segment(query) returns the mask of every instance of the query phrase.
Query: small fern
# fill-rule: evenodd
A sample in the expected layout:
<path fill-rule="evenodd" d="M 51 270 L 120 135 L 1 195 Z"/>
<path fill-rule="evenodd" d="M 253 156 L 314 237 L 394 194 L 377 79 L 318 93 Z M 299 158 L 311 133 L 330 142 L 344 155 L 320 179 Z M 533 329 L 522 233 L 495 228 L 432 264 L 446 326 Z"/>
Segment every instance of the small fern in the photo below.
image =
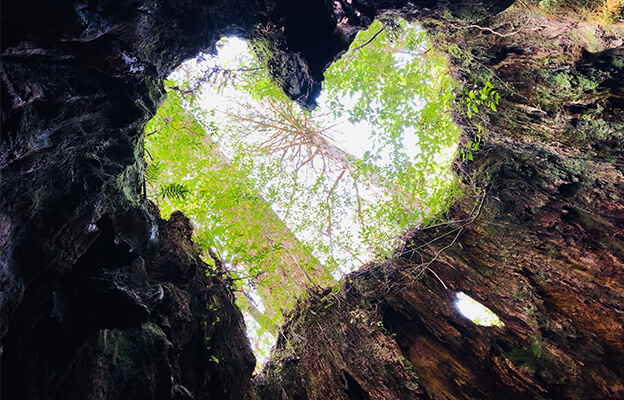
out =
<path fill-rule="evenodd" d="M 157 161 L 147 165 L 147 166 L 144 173 L 145 180 L 148 184 L 153 185 L 159 180 L 159 178 L 162 168 L 162 163 L 161 163 Z"/>
<path fill-rule="evenodd" d="M 189 188 L 182 184 L 176 183 L 170 183 L 166 184 L 160 184 L 158 196 L 163 198 L 167 198 L 171 200 L 180 200 L 185 199 L 190 190 Z"/>

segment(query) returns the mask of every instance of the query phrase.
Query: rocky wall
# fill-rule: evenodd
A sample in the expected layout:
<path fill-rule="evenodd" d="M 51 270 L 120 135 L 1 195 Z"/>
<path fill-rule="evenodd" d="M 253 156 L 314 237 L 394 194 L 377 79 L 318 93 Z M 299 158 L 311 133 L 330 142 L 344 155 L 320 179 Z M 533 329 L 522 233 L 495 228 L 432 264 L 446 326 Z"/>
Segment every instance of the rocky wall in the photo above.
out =
<path fill-rule="evenodd" d="M 473 162 L 457 165 L 467 194 L 449 213 L 448 222 L 439 228 L 416 232 L 396 259 L 358 273 L 337 293 L 321 293 L 285 326 L 273 361 L 255 384 L 262 398 L 420 398 L 480 399 L 485 398 L 622 398 L 622 189 L 622 80 L 621 27 L 601 28 L 562 18 L 530 18 L 518 33 L 502 37 L 484 28 L 522 27 L 527 5 L 522 3 L 496 19 L 479 19 L 507 8 L 511 2 L 295 2 L 62 1 L 57 3 L 8 1 L 2 6 L 2 139 L 0 143 L 0 234 L 2 365 L 2 397 L 10 399 L 255 398 L 250 382 L 253 360 L 232 293 L 219 278 L 205 276 L 205 267 L 192 248 L 189 222 L 177 213 L 166 223 L 143 197 L 143 127 L 163 99 L 162 81 L 182 60 L 211 49 L 222 35 L 237 34 L 270 44 L 263 58 L 288 95 L 307 108 L 313 106 L 324 69 L 374 17 L 389 9 L 424 23 L 437 45 L 450 53 L 457 82 L 492 81 L 503 96 L 498 113 L 478 116 L 488 129 Z M 452 304 L 453 294 L 461 289 L 491 307 L 506 325 L 500 328 L 480 328 L 458 315 Z M 463 144 L 475 138 L 476 121 L 456 115 L 464 130 Z"/>

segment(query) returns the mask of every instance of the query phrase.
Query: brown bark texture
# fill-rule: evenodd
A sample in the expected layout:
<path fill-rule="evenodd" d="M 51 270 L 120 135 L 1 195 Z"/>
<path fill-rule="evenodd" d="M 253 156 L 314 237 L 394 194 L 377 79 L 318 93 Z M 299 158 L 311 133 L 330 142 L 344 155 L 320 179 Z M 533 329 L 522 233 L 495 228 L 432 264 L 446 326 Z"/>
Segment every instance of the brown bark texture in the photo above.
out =
<path fill-rule="evenodd" d="M 3 399 L 496 399 L 624 399 L 624 281 L 624 194 L 622 128 L 624 58 L 622 24 L 605 27 L 560 16 L 541 17 L 528 8 L 534 3 L 520 3 L 495 17 L 485 18 L 506 9 L 512 1 L 428 2 L 291 1 L 259 2 L 88 1 L 28 2 L 13 0 L 2 3 L 0 187 L 0 312 Z M 466 87 L 490 80 L 502 96 L 497 112 L 455 116 L 464 131 L 463 143 L 476 138 L 478 123 L 485 128 L 472 162 L 457 162 L 465 193 L 439 225 L 415 231 L 395 258 L 352 274 L 338 291 L 314 291 L 283 328 L 273 359 L 252 385 L 253 359 L 231 291 L 221 279 L 204 276 L 205 267 L 192 249 L 189 223 L 178 213 L 165 223 L 141 194 L 143 167 L 143 127 L 163 99 L 162 79 L 184 59 L 211 49 L 222 35 L 236 33 L 263 42 L 265 61 L 289 96 L 307 108 L 313 106 L 324 68 L 346 49 L 357 31 L 388 9 L 424 24 L 436 46 L 450 53 L 453 76 Z M 459 315 L 452 302 L 456 291 L 465 292 L 493 310 L 504 321 L 504 327 L 479 327 Z"/>
<path fill-rule="evenodd" d="M 622 24 L 605 27 L 560 16 L 543 17 L 520 4 L 475 26 L 429 20 L 422 21 L 435 45 L 451 54 L 451 74 L 468 89 L 481 89 L 489 78 L 502 97 L 496 112 L 481 110 L 470 118 L 458 111 L 456 119 L 463 129 L 462 144 L 480 139 L 480 148 L 473 153 L 474 160 L 457 161 L 456 171 L 460 175 L 464 194 L 438 224 L 412 232 L 403 248 L 397 250 L 396 257 L 350 275 L 338 293 L 318 293 L 284 327 L 275 354 L 257 382 L 265 398 L 282 398 L 390 399 L 624 399 L 624 165 L 623 136 L 624 30 Z M 461 315 L 453 304 L 457 292 L 466 293 L 495 312 L 505 325 L 501 327 L 480 327 Z M 459 90 L 458 103 L 468 95 Z M 517 32 L 508 27 L 523 26 Z"/>

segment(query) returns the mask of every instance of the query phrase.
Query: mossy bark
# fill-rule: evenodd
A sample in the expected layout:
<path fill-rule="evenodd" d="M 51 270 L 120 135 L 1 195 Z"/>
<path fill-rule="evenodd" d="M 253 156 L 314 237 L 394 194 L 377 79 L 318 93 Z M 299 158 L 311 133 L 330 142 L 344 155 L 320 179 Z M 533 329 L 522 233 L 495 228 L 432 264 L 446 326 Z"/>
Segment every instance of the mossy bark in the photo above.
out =
<path fill-rule="evenodd" d="M 495 18 L 477 21 L 477 17 L 505 9 L 511 2 L 486 1 L 455 5 L 450 2 L 306 2 L 301 10 L 298 2 L 154 2 L 63 2 L 56 4 L 8 1 L 2 7 L 2 114 L 0 224 L 2 367 L 2 398 L 254 398 L 249 381 L 253 361 L 230 290 L 218 279 L 207 279 L 189 241 L 190 227 L 179 214 L 166 225 L 142 198 L 142 129 L 162 99 L 162 79 L 184 59 L 211 48 L 220 36 L 233 32 L 252 37 L 260 26 L 273 33 L 273 56 L 286 61 L 273 71 L 291 97 L 310 107 L 319 88 L 322 71 L 375 16 L 390 9 L 422 21 L 436 44 L 452 56 L 451 68 L 458 83 L 482 85 L 488 78 L 502 95 L 497 114 L 481 112 L 472 118 L 456 115 L 467 143 L 484 126 L 480 148 L 469 163 L 457 163 L 465 194 L 451 209 L 444 225 L 415 231 L 396 258 L 353 274 L 337 294 L 322 293 L 302 308 L 284 328 L 274 359 L 256 384 L 263 398 L 287 398 L 610 399 L 623 397 L 624 253 L 624 192 L 622 136 L 622 26 L 601 27 L 560 17 L 540 18 L 522 3 Z M 456 291 L 464 291 L 493 310 L 504 321 L 504 327 L 478 327 L 459 315 L 452 302 Z M 134 386 L 137 371 L 149 371 L 150 375 Z"/>
<path fill-rule="evenodd" d="M 398 250 L 395 258 L 352 274 L 336 296 L 313 300 L 285 327 L 274 357 L 261 378 L 261 387 L 274 389 L 263 398 L 274 398 L 280 389 L 290 398 L 318 398 L 319 385 L 336 389 L 332 398 L 357 399 L 417 398 L 454 399 L 624 399 L 624 179 L 622 107 L 624 77 L 622 40 L 624 36 L 622 24 L 608 27 L 574 21 L 564 16 L 544 18 L 520 4 L 469 29 L 453 22 L 434 20 L 422 21 L 436 46 L 450 54 L 452 73 L 460 85 L 458 102 L 462 102 L 462 87 L 480 89 L 489 79 L 502 96 L 497 111 L 483 110 L 470 118 L 458 112 L 456 119 L 463 130 L 462 145 L 480 136 L 481 144 L 472 161 L 457 161 L 456 170 L 461 177 L 464 196 L 457 199 L 441 224 L 412 232 L 404 247 Z M 505 326 L 481 327 L 461 316 L 453 303 L 457 292 L 466 293 L 495 312 Z M 408 381 L 421 392 L 382 394 L 377 389 L 392 386 L 381 371 L 391 358 L 395 368 L 408 368 L 412 374 L 398 386 L 404 389 Z M 374 355 L 371 341 L 378 336 L 398 345 L 401 358 L 391 346 Z M 349 391 L 344 370 L 357 382 L 358 394 Z M 358 314 L 365 303 L 366 325 L 350 317 Z M 362 335 L 361 344 L 342 350 L 341 346 Z M 311 312 L 330 300 L 322 315 Z M 342 392 L 333 382 L 342 379 Z M 357 376 L 349 371 L 371 371 Z M 490 28 L 507 36 L 500 36 L 484 28 Z M 517 33 L 510 26 L 523 27 Z"/>

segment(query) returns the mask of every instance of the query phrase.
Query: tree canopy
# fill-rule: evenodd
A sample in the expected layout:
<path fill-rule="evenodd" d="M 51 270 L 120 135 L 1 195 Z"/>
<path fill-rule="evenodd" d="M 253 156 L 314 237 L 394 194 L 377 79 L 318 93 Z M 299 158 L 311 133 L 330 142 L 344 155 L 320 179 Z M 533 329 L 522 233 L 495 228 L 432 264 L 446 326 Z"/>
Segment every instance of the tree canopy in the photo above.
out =
<path fill-rule="evenodd" d="M 147 144 L 146 194 L 158 201 L 165 217 L 177 208 L 192 219 L 195 229 L 195 240 L 211 265 L 221 264 L 241 290 L 238 303 L 267 331 L 275 333 L 283 315 L 310 286 L 334 284 L 342 273 L 372 259 L 390 256 L 405 231 L 428 223 L 446 207 L 455 189 L 450 167 L 458 138 L 458 129 L 451 120 L 454 94 L 444 57 L 433 52 L 422 29 L 404 21 L 385 18 L 359 34 L 349 51 L 328 69 L 319 108 L 311 113 L 290 102 L 274 83 L 263 65 L 262 42 L 251 43 L 256 55 L 244 54 L 225 66 L 208 57 L 182 69 L 168 84 L 169 97 L 146 129 Z M 220 94 L 220 104 L 206 103 L 206 94 Z"/>

